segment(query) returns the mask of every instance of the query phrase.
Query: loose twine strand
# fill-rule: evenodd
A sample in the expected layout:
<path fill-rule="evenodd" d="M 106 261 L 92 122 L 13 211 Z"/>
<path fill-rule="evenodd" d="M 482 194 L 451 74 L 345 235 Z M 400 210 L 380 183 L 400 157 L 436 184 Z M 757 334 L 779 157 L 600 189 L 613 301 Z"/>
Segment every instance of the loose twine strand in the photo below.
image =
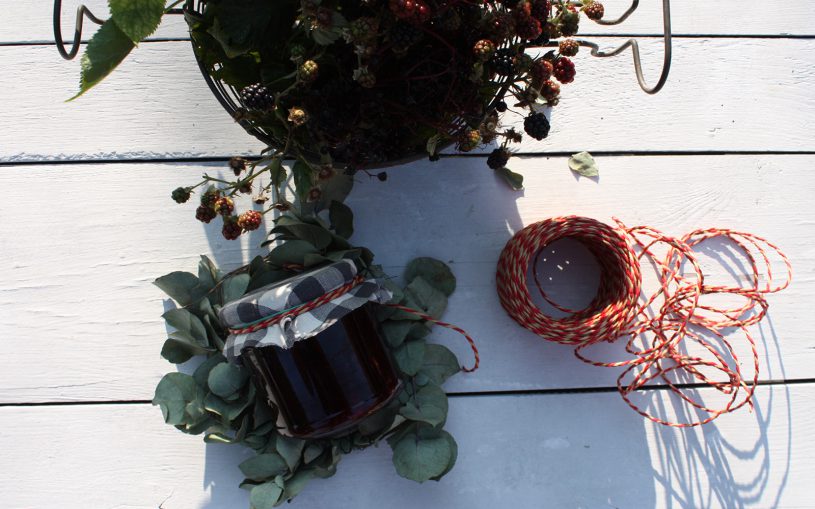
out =
<path fill-rule="evenodd" d="M 232 334 L 245 334 L 255 332 L 294 318 L 299 315 L 310 311 L 346 294 L 366 279 L 358 275 L 351 281 L 315 299 L 269 316 L 240 328 L 232 328 L 228 330 Z M 479 353 L 474 340 L 466 331 L 452 324 L 438 320 L 423 312 L 412 308 L 396 304 L 388 303 L 385 306 L 403 311 L 435 324 L 452 330 L 464 336 L 473 351 L 475 361 L 473 367 L 460 366 L 463 372 L 473 372 L 478 369 L 480 361 Z"/>
<path fill-rule="evenodd" d="M 615 217 L 616 228 L 590 218 L 568 216 L 551 218 L 528 226 L 516 234 L 504 248 L 498 261 L 497 288 L 502 306 L 516 322 L 547 340 L 575 347 L 575 356 L 582 361 L 595 366 L 624 369 L 617 379 L 617 387 L 623 399 L 636 412 L 656 423 L 674 427 L 690 427 L 708 423 L 719 416 L 747 405 L 752 409 L 752 398 L 759 374 L 759 359 L 755 341 L 747 328 L 761 320 L 769 309 L 766 294 L 782 291 L 791 283 L 792 271 L 788 258 L 777 246 L 756 235 L 718 228 L 696 230 L 680 238 L 671 237 L 649 226 L 627 227 Z M 601 277 L 596 296 L 585 309 L 573 310 L 555 303 L 546 295 L 534 270 L 535 283 L 542 297 L 555 308 L 570 315 L 559 319 L 544 314 L 531 300 L 526 273 L 534 255 L 536 265 L 542 248 L 563 237 L 580 241 L 593 255 L 600 265 Z M 708 285 L 693 248 L 713 238 L 727 239 L 743 253 L 752 271 L 746 286 Z M 703 419 L 678 423 L 665 420 L 650 413 L 628 397 L 657 378 L 686 403 L 707 414 Z M 683 372 L 727 396 L 727 402 L 719 408 L 711 408 L 690 396 L 667 375 L 674 372 Z M 584 352 L 587 347 L 603 341 L 611 342 L 628 337 L 624 348 L 634 358 L 616 362 L 602 362 L 590 359 Z M 722 332 L 728 328 L 740 330 L 750 347 L 754 368 L 752 381 L 745 381 L 732 340 Z M 642 295 L 642 275 L 640 262 L 643 258 L 653 263 L 661 287 L 651 295 Z M 702 299 L 713 293 L 741 296 L 744 305 L 733 307 L 716 306 Z M 786 277 L 778 283 L 767 251 L 777 254 L 786 266 Z M 684 353 L 686 341 L 694 342 L 711 355 L 709 359 Z M 714 380 L 702 372 L 703 367 L 723 374 L 724 381 Z M 660 245 L 667 247 L 667 255 L 661 259 L 653 250 Z M 687 264 L 693 269 L 688 276 L 681 272 Z M 767 283 L 760 286 L 762 272 L 766 275 Z M 731 357 L 728 362 L 721 350 Z"/>

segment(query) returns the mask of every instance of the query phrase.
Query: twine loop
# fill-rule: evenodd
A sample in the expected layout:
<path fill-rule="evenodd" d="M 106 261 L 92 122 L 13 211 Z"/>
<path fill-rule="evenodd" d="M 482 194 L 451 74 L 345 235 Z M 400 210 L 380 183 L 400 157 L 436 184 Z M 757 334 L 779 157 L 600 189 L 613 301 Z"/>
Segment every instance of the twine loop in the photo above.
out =
<path fill-rule="evenodd" d="M 624 369 L 617 379 L 617 387 L 624 401 L 639 414 L 657 423 L 677 427 L 698 426 L 746 405 L 752 406 L 752 397 L 759 373 L 759 360 L 755 341 L 747 328 L 763 319 L 768 309 L 766 294 L 781 291 L 790 284 L 792 273 L 790 261 L 777 246 L 754 234 L 715 228 L 694 231 L 680 238 L 674 238 L 648 226 L 627 227 L 615 217 L 616 227 L 585 217 L 568 216 L 551 218 L 528 226 L 516 234 L 504 248 L 498 261 L 497 288 L 502 306 L 516 322 L 547 340 L 575 347 L 574 354 L 582 361 L 595 366 Z M 556 303 L 546 294 L 533 270 L 536 287 L 545 301 L 569 316 L 557 319 L 544 313 L 534 304 L 527 283 L 527 273 L 532 259 L 536 268 L 542 248 L 565 237 L 581 242 L 596 259 L 600 267 L 601 276 L 596 296 L 583 310 L 572 310 Z M 694 250 L 701 242 L 721 237 L 737 247 L 749 264 L 751 271 L 744 286 L 708 285 Z M 708 414 L 699 420 L 677 423 L 652 415 L 628 397 L 657 379 L 686 403 Z M 694 398 L 668 374 L 682 373 L 699 383 L 713 388 L 727 396 L 725 405 L 711 409 Z M 613 342 L 626 336 L 625 350 L 632 358 L 615 362 L 603 362 L 591 359 L 584 350 L 599 342 Z M 745 381 L 732 339 L 722 331 L 733 327 L 744 337 L 751 350 L 754 370 L 751 381 Z M 643 294 L 641 262 L 643 258 L 653 265 L 659 281 L 659 289 L 651 294 Z M 725 294 L 739 296 L 743 303 L 734 307 L 722 306 L 707 296 Z M 769 252 L 777 254 L 786 266 L 786 276 L 780 281 L 775 278 Z M 685 353 L 687 341 L 699 344 L 706 357 Z M 653 251 L 660 246 L 668 250 L 663 258 Z M 710 371 L 721 375 L 716 379 L 711 378 Z M 762 274 L 768 281 L 761 285 Z"/>

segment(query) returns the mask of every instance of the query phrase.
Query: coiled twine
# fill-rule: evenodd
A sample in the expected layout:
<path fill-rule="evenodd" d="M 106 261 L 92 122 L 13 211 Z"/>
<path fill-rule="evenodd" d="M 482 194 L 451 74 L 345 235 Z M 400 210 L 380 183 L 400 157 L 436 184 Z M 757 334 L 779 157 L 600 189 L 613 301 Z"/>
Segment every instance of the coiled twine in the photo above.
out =
<path fill-rule="evenodd" d="M 627 227 L 617 219 L 615 227 L 587 217 L 567 216 L 551 218 L 525 227 L 508 242 L 500 256 L 497 271 L 497 288 L 502 306 L 515 321 L 546 340 L 573 346 L 578 359 L 595 366 L 625 368 L 616 381 L 618 390 L 628 405 L 643 416 L 657 423 L 677 427 L 698 426 L 745 405 L 752 406 L 752 397 L 759 373 L 759 359 L 755 341 L 747 328 L 763 319 L 768 307 L 766 294 L 781 291 L 791 283 L 792 271 L 788 258 L 777 246 L 753 234 L 717 228 L 696 230 L 680 238 L 674 238 L 648 226 Z M 544 313 L 533 303 L 527 282 L 527 270 L 543 247 L 565 237 L 581 242 L 597 260 L 601 274 L 597 294 L 587 307 L 581 310 L 571 310 L 552 301 L 543 290 L 534 271 L 536 285 L 542 297 L 554 307 L 569 314 L 563 318 L 555 318 Z M 700 242 L 721 237 L 740 250 L 752 270 L 745 285 L 707 285 L 694 249 Z M 686 403 L 703 412 L 700 419 L 675 422 L 654 415 L 631 400 L 630 395 L 657 379 Z M 612 342 L 625 337 L 629 360 L 602 362 L 590 359 L 583 350 L 601 341 Z M 753 372 L 751 380 L 745 380 L 732 338 L 722 331 L 734 327 L 744 338 L 752 352 Z M 698 382 L 725 394 L 725 404 L 712 409 L 694 398 L 692 390 Z M 643 294 L 641 261 L 651 262 L 658 276 L 659 289 L 649 295 Z M 743 304 L 732 307 L 720 305 L 705 297 L 714 293 L 739 296 Z M 779 282 L 774 276 L 770 253 L 775 253 L 786 267 L 786 276 Z M 704 354 L 687 354 L 687 342 L 697 343 Z M 693 382 L 679 384 L 671 372 Z M 668 253 L 661 257 L 654 252 L 659 248 L 666 248 Z M 720 375 L 711 379 L 711 371 Z"/>

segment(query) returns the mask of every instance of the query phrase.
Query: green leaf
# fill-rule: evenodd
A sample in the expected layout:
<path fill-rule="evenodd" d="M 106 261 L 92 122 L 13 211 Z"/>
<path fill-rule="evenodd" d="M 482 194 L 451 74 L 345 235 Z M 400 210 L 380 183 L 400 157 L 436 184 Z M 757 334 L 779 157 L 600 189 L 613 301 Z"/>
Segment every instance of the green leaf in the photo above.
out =
<path fill-rule="evenodd" d="M 197 387 L 192 376 L 181 373 L 176 372 L 166 374 L 161 380 L 156 388 L 152 404 L 160 406 L 166 423 L 173 425 L 180 425 L 185 423 L 186 410 L 187 404 L 195 399 L 197 392 Z"/>
<path fill-rule="evenodd" d="M 447 299 L 446 295 L 434 287 L 426 280 L 420 276 L 416 276 L 405 289 L 405 293 L 408 298 L 414 302 L 429 315 L 437 319 L 441 317 L 447 306 Z"/>
<path fill-rule="evenodd" d="M 239 467 L 246 478 L 258 481 L 273 478 L 278 475 L 283 475 L 288 471 L 288 467 L 282 457 L 276 453 L 266 453 L 260 454 L 241 463 Z"/>
<path fill-rule="evenodd" d="M 245 53 L 260 42 L 260 38 L 267 34 L 267 27 L 270 23 L 276 7 L 279 2 L 270 2 L 266 0 L 231 0 L 227 2 L 218 2 L 213 4 L 214 24 L 207 30 L 221 45 L 229 59 Z M 287 21 L 295 18 L 285 18 L 289 14 L 279 11 L 277 15 Z M 278 31 L 274 31 L 281 40 L 285 40 L 287 35 Z"/>
<path fill-rule="evenodd" d="M 285 168 L 282 163 L 282 157 L 274 157 L 270 163 L 265 169 L 269 171 L 269 173 L 272 185 L 276 186 L 280 186 L 285 182 L 286 176 L 286 172 Z"/>
<path fill-rule="evenodd" d="M 426 348 L 426 344 L 424 340 L 416 340 L 406 342 L 394 350 L 393 354 L 399 368 L 405 375 L 412 376 L 418 372 L 424 361 L 424 356 Z"/>
<path fill-rule="evenodd" d="M 186 309 L 177 308 L 169 310 L 162 315 L 168 325 L 180 331 L 188 333 L 198 345 L 205 347 L 209 346 L 208 336 L 204 325 L 199 318 Z"/>
<path fill-rule="evenodd" d="M 448 349 L 442 345 L 434 344 L 427 344 L 424 355 L 424 360 L 418 374 L 424 374 L 432 384 L 441 385 L 447 379 L 454 374 L 460 371 L 460 367 L 456 356 Z"/>
<path fill-rule="evenodd" d="M 202 355 L 210 352 L 211 350 L 194 343 L 187 340 L 176 337 L 170 337 L 164 342 L 161 352 L 161 356 L 168 361 L 175 364 L 179 364 L 187 361 L 197 355 Z"/>
<path fill-rule="evenodd" d="M 197 367 L 193 374 L 193 377 L 197 385 L 203 388 L 208 388 L 208 379 L 210 371 L 217 365 L 226 362 L 226 358 L 222 354 L 218 353 L 218 354 L 213 355 L 207 359 Z"/>
<path fill-rule="evenodd" d="M 222 282 L 221 289 L 223 296 L 223 303 L 225 304 L 238 299 L 245 294 L 250 280 L 249 274 L 243 273 L 228 278 Z"/>
<path fill-rule="evenodd" d="M 290 500 L 300 493 L 310 480 L 314 478 L 317 474 L 314 469 L 299 469 L 292 477 L 286 481 L 282 499 L 286 500 Z"/>
<path fill-rule="evenodd" d="M 433 155 L 436 153 L 438 144 L 441 139 L 441 134 L 436 134 L 429 138 L 426 145 L 426 149 L 429 155 Z"/>
<path fill-rule="evenodd" d="M 404 320 L 386 320 L 382 325 L 382 329 L 388 344 L 391 348 L 396 348 L 402 344 L 410 331 L 416 324 L 410 321 Z"/>
<path fill-rule="evenodd" d="M 234 394 L 244 386 L 248 380 L 249 376 L 249 370 L 228 362 L 219 364 L 213 367 L 208 376 L 208 386 L 213 393 L 223 398 L 228 398 Z"/>
<path fill-rule="evenodd" d="M 213 393 L 208 393 L 204 400 L 204 408 L 209 411 L 226 419 L 231 422 L 238 418 L 240 415 L 252 402 L 248 397 L 240 397 L 233 401 L 226 401 L 220 398 Z"/>
<path fill-rule="evenodd" d="M 337 201 L 332 201 L 329 208 L 329 217 L 332 229 L 340 236 L 347 239 L 353 235 L 353 211 L 346 205 Z"/>
<path fill-rule="evenodd" d="M 303 459 L 306 464 L 310 463 L 319 457 L 323 453 L 324 449 L 323 445 L 313 442 L 307 445 L 303 453 Z"/>
<path fill-rule="evenodd" d="M 276 450 L 284 459 L 286 463 L 293 472 L 299 463 L 304 448 L 306 443 L 304 440 L 286 437 L 282 435 L 278 435 L 276 441 Z"/>
<path fill-rule="evenodd" d="M 271 230 L 271 234 L 280 234 L 286 240 L 300 240 L 308 242 L 318 250 L 326 249 L 334 241 L 335 237 L 326 229 L 317 225 L 297 221 L 281 224 L 279 221 L 277 226 Z"/>
<path fill-rule="evenodd" d="M 137 44 L 150 35 L 158 28 L 164 13 L 165 4 L 164 0 L 109 0 L 111 17 L 120 30 L 128 36 L 132 42 Z"/>
<path fill-rule="evenodd" d="M 251 509 L 271 509 L 276 506 L 283 492 L 283 488 L 279 487 L 274 481 L 270 481 L 263 484 L 256 486 L 251 490 L 250 499 Z"/>
<path fill-rule="evenodd" d="M 446 432 L 428 427 L 420 427 L 415 431 L 407 434 L 393 445 L 393 462 L 399 475 L 408 479 L 421 482 L 436 478 L 444 474 L 449 468 L 450 463 L 455 461 L 457 451 Z"/>
<path fill-rule="evenodd" d="M 193 274 L 186 272 L 176 271 L 161 277 L 155 280 L 154 284 L 158 287 L 181 306 L 186 306 L 199 299 L 204 296 L 206 292 L 200 284 L 199 279 Z"/>
<path fill-rule="evenodd" d="M 599 177 L 599 172 L 598 167 L 592 155 L 585 151 L 572 155 L 569 159 L 568 164 L 570 169 L 574 172 L 585 177 Z"/>
<path fill-rule="evenodd" d="M 497 174 L 501 176 L 510 186 L 513 189 L 517 191 L 524 189 L 523 182 L 523 176 L 512 171 L 507 168 L 500 168 L 495 170 Z"/>
<path fill-rule="evenodd" d="M 299 158 L 295 163 L 292 169 L 294 183 L 297 194 L 301 202 L 305 202 L 308 193 L 314 185 L 313 180 L 313 171 L 311 165 Z"/>
<path fill-rule="evenodd" d="M 420 257 L 411 261 L 406 268 L 404 274 L 404 280 L 409 283 L 419 276 L 436 289 L 449 296 L 453 293 L 456 287 L 456 279 L 449 267 L 444 263 L 437 259 L 426 257 Z"/>
<path fill-rule="evenodd" d="M 281 267 L 288 264 L 304 264 L 306 255 L 311 254 L 319 254 L 319 251 L 309 242 L 301 240 L 288 240 L 271 250 L 268 256 L 269 261 L 274 264 Z"/>
<path fill-rule="evenodd" d="M 80 91 L 69 100 L 74 100 L 100 82 L 114 69 L 121 63 L 134 47 L 133 41 L 112 21 L 108 20 L 100 28 L 90 40 L 82 57 L 81 64 Z"/>
<path fill-rule="evenodd" d="M 438 385 L 428 384 L 418 390 L 411 400 L 405 406 L 400 409 L 399 413 L 409 420 L 425 422 L 433 426 L 437 426 L 445 422 L 448 410 L 448 400 L 445 392 Z"/>

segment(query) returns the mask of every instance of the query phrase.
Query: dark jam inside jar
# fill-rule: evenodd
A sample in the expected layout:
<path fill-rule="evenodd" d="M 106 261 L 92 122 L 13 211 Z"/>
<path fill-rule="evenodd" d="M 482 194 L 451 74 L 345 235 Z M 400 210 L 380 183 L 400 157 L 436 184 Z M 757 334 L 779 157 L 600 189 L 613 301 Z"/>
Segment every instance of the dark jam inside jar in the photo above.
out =
<path fill-rule="evenodd" d="M 340 321 L 313 337 L 295 342 L 289 350 L 274 346 L 244 349 L 242 356 L 252 371 L 257 386 L 278 407 L 292 436 L 303 438 L 315 438 L 339 434 L 352 428 L 357 423 L 389 402 L 401 386 L 389 353 L 384 343 L 380 325 L 373 314 L 371 302 L 345 315 Z"/>

